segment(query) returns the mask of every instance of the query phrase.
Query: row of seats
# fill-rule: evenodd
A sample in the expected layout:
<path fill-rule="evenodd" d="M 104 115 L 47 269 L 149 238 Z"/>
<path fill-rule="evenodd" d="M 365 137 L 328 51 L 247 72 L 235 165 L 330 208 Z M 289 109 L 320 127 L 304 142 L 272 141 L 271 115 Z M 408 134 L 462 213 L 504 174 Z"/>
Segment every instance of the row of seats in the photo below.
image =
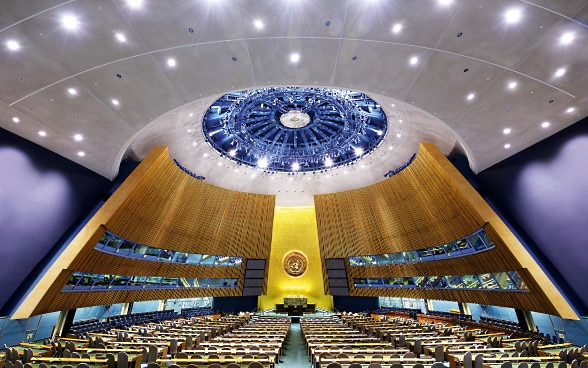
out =
<path fill-rule="evenodd" d="M 156 322 L 178 318 L 180 315 L 172 310 L 165 310 L 163 311 L 148 312 L 114 316 L 108 317 L 105 322 L 100 321 L 96 318 L 86 319 L 74 322 L 67 332 L 74 335 L 84 335 L 89 332 L 104 332 L 112 328 L 125 328 L 134 324 L 139 324 L 149 322 Z"/>
<path fill-rule="evenodd" d="M 190 318 L 196 316 L 205 316 L 214 315 L 214 310 L 211 308 L 205 307 L 201 307 L 203 308 L 185 308 L 181 310 L 181 315 L 185 318 Z"/>
<path fill-rule="evenodd" d="M 471 321 L 473 320 L 471 315 L 469 315 L 461 313 L 457 313 L 440 311 L 429 311 L 428 314 L 430 315 L 443 317 L 454 318 L 458 320 L 456 321 Z"/>
<path fill-rule="evenodd" d="M 157 322 L 179 318 L 181 316 L 173 310 L 163 310 L 163 311 L 136 313 L 126 315 L 112 316 L 108 318 L 107 322 L 111 327 L 116 328 L 127 328 L 132 325 L 143 324 L 149 322 Z"/>

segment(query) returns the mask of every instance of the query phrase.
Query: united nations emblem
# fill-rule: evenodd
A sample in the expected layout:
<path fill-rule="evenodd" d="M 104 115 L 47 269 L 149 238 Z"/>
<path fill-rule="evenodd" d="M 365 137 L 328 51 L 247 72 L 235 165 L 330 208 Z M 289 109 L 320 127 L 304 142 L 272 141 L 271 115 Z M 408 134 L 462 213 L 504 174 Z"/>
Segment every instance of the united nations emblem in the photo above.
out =
<path fill-rule="evenodd" d="M 291 276 L 297 277 L 302 275 L 306 271 L 307 265 L 307 260 L 305 256 L 301 253 L 296 251 L 292 251 L 287 254 L 284 259 L 284 271 Z"/>

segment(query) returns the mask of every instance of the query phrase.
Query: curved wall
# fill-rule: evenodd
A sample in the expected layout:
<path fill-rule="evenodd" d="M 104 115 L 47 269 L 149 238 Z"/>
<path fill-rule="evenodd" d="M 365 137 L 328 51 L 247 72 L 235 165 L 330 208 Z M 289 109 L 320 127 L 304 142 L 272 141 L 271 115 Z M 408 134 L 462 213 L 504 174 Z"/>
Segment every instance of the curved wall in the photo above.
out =
<path fill-rule="evenodd" d="M 348 278 L 420 276 L 473 274 L 517 270 L 531 292 L 486 291 L 455 289 L 442 289 L 428 290 L 409 288 L 355 288 L 349 282 L 349 294 L 357 296 L 390 296 L 450 300 L 505 306 L 563 316 L 567 318 L 578 318 L 574 311 L 537 264 L 502 221 L 435 146 L 429 143 L 422 143 L 416 159 L 403 171 L 377 184 L 351 191 L 315 196 L 319 239 L 323 258 L 345 258 Z M 483 227 L 497 246 L 482 253 L 451 259 L 426 262 L 379 266 L 349 267 L 347 257 L 351 255 L 392 253 L 400 251 L 419 249 L 464 237 Z"/>
<path fill-rule="evenodd" d="M 52 311 L 101 304 L 112 304 L 132 301 L 207 296 L 241 296 L 246 258 L 268 258 L 272 235 L 272 226 L 274 210 L 274 196 L 243 193 L 216 187 L 196 179 L 182 171 L 173 161 L 164 147 L 156 147 L 143 161 L 72 241 L 62 255 L 57 259 L 21 305 L 13 317 L 20 318 Z M 215 278 L 240 278 L 238 288 L 154 290 L 102 290 L 94 292 L 60 292 L 74 271 L 121 275 Z M 184 252 L 236 256 L 242 256 L 244 261 L 241 267 L 205 266 L 143 260 L 107 254 L 94 248 L 106 229 L 132 241 L 155 247 Z"/>

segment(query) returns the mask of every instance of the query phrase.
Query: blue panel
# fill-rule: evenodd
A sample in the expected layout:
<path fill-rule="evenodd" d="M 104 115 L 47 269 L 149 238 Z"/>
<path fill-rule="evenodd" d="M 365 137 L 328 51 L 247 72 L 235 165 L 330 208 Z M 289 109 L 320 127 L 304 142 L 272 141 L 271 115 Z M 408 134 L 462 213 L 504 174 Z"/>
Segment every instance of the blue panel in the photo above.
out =
<path fill-rule="evenodd" d="M 432 300 L 433 308 L 434 311 L 438 311 L 449 312 L 450 309 L 457 310 L 459 309 L 459 304 L 455 301 L 436 300 Z"/>
<path fill-rule="evenodd" d="M 135 302 L 133 303 L 132 312 L 133 313 L 137 313 L 148 312 L 157 311 L 159 306 L 159 300 L 151 300 L 153 301 L 149 301 Z"/>
<path fill-rule="evenodd" d="M 355 312 L 355 313 L 360 312 L 372 311 L 379 308 L 379 297 L 364 297 L 342 296 L 333 296 L 333 300 L 335 309 L 340 311 Z"/>
<path fill-rule="evenodd" d="M 5 327 L 3 331 L 2 339 L 0 341 L 0 345 L 5 344 L 9 346 L 13 345 L 17 345 L 21 341 L 26 341 L 26 335 L 27 331 L 28 319 L 21 319 L 17 320 L 7 320 Z"/>
<path fill-rule="evenodd" d="M 54 313 L 49 313 L 41 315 L 40 321 L 37 325 L 37 329 L 34 335 L 33 339 L 34 341 L 39 340 L 50 338 L 54 328 L 57 322 L 60 312 L 52 312 Z"/>

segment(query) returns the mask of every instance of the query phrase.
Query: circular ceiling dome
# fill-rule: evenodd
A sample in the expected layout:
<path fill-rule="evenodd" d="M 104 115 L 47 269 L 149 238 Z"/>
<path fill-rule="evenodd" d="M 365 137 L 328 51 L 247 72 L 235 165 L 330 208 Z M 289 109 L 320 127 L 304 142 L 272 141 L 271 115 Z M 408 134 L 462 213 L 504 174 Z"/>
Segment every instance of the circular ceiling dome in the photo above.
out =
<path fill-rule="evenodd" d="M 374 150 L 383 140 L 387 131 L 387 121 L 385 113 L 377 103 L 365 94 L 359 92 L 339 89 L 311 87 L 268 87 L 227 93 L 214 102 L 204 114 L 202 126 L 205 140 L 218 152 L 225 157 L 241 164 L 267 171 L 284 172 L 298 172 L 321 171 L 348 164 L 357 160 Z"/>

